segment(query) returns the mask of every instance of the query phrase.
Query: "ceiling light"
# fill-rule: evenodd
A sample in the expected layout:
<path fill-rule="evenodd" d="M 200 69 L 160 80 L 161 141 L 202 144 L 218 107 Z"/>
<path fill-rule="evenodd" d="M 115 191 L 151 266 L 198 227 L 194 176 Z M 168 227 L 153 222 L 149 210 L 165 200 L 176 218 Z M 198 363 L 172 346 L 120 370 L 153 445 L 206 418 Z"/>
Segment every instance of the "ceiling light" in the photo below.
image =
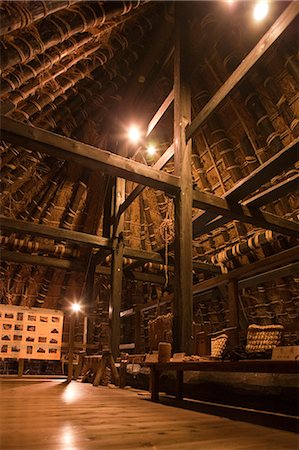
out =
<path fill-rule="evenodd" d="M 128 133 L 128 137 L 131 142 L 135 144 L 138 143 L 141 138 L 141 133 L 137 126 L 133 125 L 132 125 L 129 130 Z"/>
<path fill-rule="evenodd" d="M 267 16 L 269 8 L 268 2 L 263 0 L 264 1 L 260 1 L 257 3 L 256 4 L 254 8 L 254 18 L 256 21 L 260 21 L 264 19 Z"/>
<path fill-rule="evenodd" d="M 80 312 L 81 310 L 81 305 L 77 303 L 73 303 L 71 306 L 73 312 Z"/>
<path fill-rule="evenodd" d="M 156 149 L 154 145 L 149 145 L 147 148 L 147 154 L 150 156 L 154 156 L 156 152 Z"/>

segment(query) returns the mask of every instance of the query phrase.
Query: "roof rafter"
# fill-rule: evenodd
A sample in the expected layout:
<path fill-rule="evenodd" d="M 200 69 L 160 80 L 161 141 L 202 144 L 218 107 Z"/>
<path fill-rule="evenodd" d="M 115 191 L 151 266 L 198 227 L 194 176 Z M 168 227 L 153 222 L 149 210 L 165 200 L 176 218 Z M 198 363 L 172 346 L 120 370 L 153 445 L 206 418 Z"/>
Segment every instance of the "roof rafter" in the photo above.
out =
<path fill-rule="evenodd" d="M 231 205 L 227 200 L 208 193 L 207 192 L 193 191 L 193 206 L 200 209 L 209 209 L 209 211 L 213 211 L 218 215 L 226 216 L 230 220 L 238 220 L 242 222 L 249 223 L 259 227 L 272 230 L 276 232 L 292 236 L 297 238 L 299 235 L 299 223 L 285 219 L 269 213 L 254 208 L 250 208 L 241 204 L 237 204 Z"/>
<path fill-rule="evenodd" d="M 260 40 L 250 53 L 244 58 L 242 62 L 221 87 L 206 105 L 186 128 L 186 139 L 189 140 L 195 135 L 199 128 L 207 119 L 216 108 L 236 86 L 254 65 L 265 53 L 276 40 L 285 30 L 296 17 L 299 12 L 299 2 L 293 1 L 280 16 Z"/>

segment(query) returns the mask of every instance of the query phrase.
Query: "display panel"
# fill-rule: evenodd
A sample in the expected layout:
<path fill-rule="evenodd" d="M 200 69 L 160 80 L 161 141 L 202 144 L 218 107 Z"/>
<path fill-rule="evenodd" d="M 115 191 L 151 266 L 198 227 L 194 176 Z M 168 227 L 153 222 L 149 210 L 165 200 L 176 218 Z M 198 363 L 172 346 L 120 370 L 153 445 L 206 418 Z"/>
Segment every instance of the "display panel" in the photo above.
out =
<path fill-rule="evenodd" d="M 0 305 L 0 358 L 16 358 L 54 360 L 59 360 L 61 355 L 61 348 L 63 324 L 63 314 L 61 311 L 39 308 L 31 308 L 9 305 Z"/>

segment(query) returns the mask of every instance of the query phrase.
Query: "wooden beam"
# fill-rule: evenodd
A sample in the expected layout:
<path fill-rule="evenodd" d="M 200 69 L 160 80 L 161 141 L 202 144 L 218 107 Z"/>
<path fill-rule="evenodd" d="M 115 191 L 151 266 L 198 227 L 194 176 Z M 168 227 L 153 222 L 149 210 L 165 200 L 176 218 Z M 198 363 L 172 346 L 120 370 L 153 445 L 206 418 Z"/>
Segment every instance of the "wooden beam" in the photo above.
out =
<path fill-rule="evenodd" d="M 110 337 L 110 341 L 111 351 L 114 358 L 118 357 L 119 353 L 120 337 L 120 316 L 121 302 L 122 290 L 123 268 L 123 241 L 122 237 L 120 237 L 115 239 L 113 251 L 111 274 L 111 294 L 109 304 L 109 316 L 110 330 L 111 334 Z"/>
<path fill-rule="evenodd" d="M 141 326 L 142 322 L 141 313 L 140 311 L 136 311 L 135 313 L 134 322 L 134 332 L 135 350 L 136 354 L 140 353 L 141 351 L 141 341 L 142 343 L 141 336 Z"/>
<path fill-rule="evenodd" d="M 96 274 L 104 275 L 109 276 L 111 276 L 111 267 L 105 266 L 97 265 L 95 271 Z"/>
<path fill-rule="evenodd" d="M 151 120 L 149 123 L 147 130 L 146 136 L 148 136 L 155 127 L 167 110 L 173 101 L 174 99 L 174 91 L 173 88 Z"/>
<path fill-rule="evenodd" d="M 111 238 L 111 232 L 112 226 L 111 215 L 112 203 L 114 184 L 115 180 L 114 177 L 109 177 L 107 181 L 106 190 L 106 194 L 104 199 L 103 214 L 103 237 L 107 238 Z"/>
<path fill-rule="evenodd" d="M 243 266 L 237 269 L 231 271 L 226 274 L 221 275 L 202 282 L 195 285 L 193 285 L 193 294 L 195 295 L 220 286 L 227 284 L 228 280 L 235 278 L 236 279 L 241 280 L 250 276 L 273 269 L 299 259 L 299 245 L 292 248 L 278 253 L 253 263 L 249 265 Z M 240 285 L 243 282 L 239 281 Z"/>
<path fill-rule="evenodd" d="M 269 281 L 281 276 L 290 276 L 298 273 L 299 269 L 299 262 L 297 263 L 289 264 L 284 267 L 280 267 L 276 269 L 270 270 L 260 274 L 242 279 L 238 282 L 239 289 L 242 289 Z M 216 277 L 198 284 L 194 286 L 194 298 L 198 299 L 207 293 L 211 297 L 213 294 L 213 289 L 219 286 L 223 286 L 236 276 L 239 269 L 236 269 L 225 275 L 220 277 Z M 245 267 L 241 267 L 243 276 L 254 273 L 258 270 L 261 271 L 266 267 L 272 267 L 280 264 L 280 259 L 274 255 L 275 259 L 273 262 L 271 257 L 269 257 Z M 157 302 L 154 301 L 147 304 L 135 306 L 127 310 L 125 310 L 120 313 L 120 317 L 128 317 L 134 315 L 136 311 L 141 311 L 158 306 Z M 285 255 L 279 254 L 282 259 L 282 264 L 286 261 L 296 258 L 298 259 L 299 246 L 294 249 L 290 249 L 291 253 L 287 250 Z M 170 294 L 166 300 L 159 305 L 173 301 L 173 294 Z M 212 287 L 205 288 L 208 283 Z M 226 276 L 231 274 L 231 278 Z M 201 285 L 203 289 L 198 289 Z"/>
<path fill-rule="evenodd" d="M 66 240 L 67 241 L 85 246 L 111 248 L 112 244 L 110 239 L 104 238 L 94 235 L 60 228 L 56 228 L 30 222 L 21 221 L 19 220 L 10 218 L 0 215 L 0 228 L 12 232 L 32 235 L 33 236 L 39 236 L 51 238 L 60 241 Z"/>
<path fill-rule="evenodd" d="M 245 206 L 257 208 L 270 203 L 294 191 L 299 189 L 299 174 L 296 174 L 291 177 L 255 195 L 246 201 L 242 203 Z"/>
<path fill-rule="evenodd" d="M 215 219 L 205 224 L 202 224 L 198 225 L 197 220 L 193 221 L 193 238 L 203 234 L 207 234 L 211 232 L 213 230 L 217 228 L 221 227 L 231 220 L 226 217 L 221 216 L 217 215 L 214 215 Z"/>
<path fill-rule="evenodd" d="M 266 212 L 240 205 L 230 205 L 227 200 L 206 192 L 195 190 L 193 193 L 193 206 L 200 209 L 208 209 L 209 211 L 213 211 L 218 215 L 226 216 L 230 220 L 238 220 L 246 223 L 250 223 L 256 226 L 260 227 L 297 238 L 299 237 L 299 223 L 294 221 L 288 220 Z"/>
<path fill-rule="evenodd" d="M 136 259 L 141 262 L 156 262 L 160 264 L 164 264 L 161 256 L 159 253 L 152 251 L 147 251 L 140 249 L 136 249 L 132 247 L 125 247 L 124 250 L 124 256 L 125 256 L 132 259 Z"/>
<path fill-rule="evenodd" d="M 73 368 L 74 368 L 73 364 L 74 348 L 75 328 L 76 316 L 76 311 L 75 313 L 74 311 L 70 313 L 69 326 L 68 343 L 69 341 L 68 356 L 68 372 L 67 381 L 68 383 L 72 381 L 73 377 Z"/>
<path fill-rule="evenodd" d="M 60 228 L 56 228 L 10 218 L 0 215 L 0 229 L 9 231 L 9 232 L 26 234 L 51 238 L 58 241 L 66 240 L 75 244 L 79 244 L 84 246 L 101 247 L 101 251 L 95 259 L 97 264 L 101 264 L 103 259 L 112 251 L 112 240 L 94 235 Z M 130 247 L 124 247 L 124 256 L 128 258 L 136 259 L 142 262 L 156 262 L 162 265 L 163 261 L 161 255 L 157 252 L 152 252 Z"/>
<path fill-rule="evenodd" d="M 239 288 L 242 289 L 249 287 L 258 285 L 283 277 L 293 276 L 299 273 L 299 262 L 289 264 L 283 267 L 279 267 L 279 268 L 267 271 L 261 274 L 250 277 L 244 279 L 239 282 Z"/>
<path fill-rule="evenodd" d="M 290 144 L 264 163 L 235 185 L 231 190 L 227 191 L 223 197 L 231 204 L 238 201 L 257 189 L 257 187 L 268 182 L 272 178 L 293 165 L 298 159 L 299 137 Z M 242 204 L 248 207 L 258 207 L 279 198 L 279 195 L 286 195 L 296 184 L 298 175 L 296 175 L 289 180 L 290 184 L 283 182 L 253 197 Z M 231 220 L 231 217 L 222 217 L 218 218 L 215 212 L 213 222 L 213 214 L 210 210 L 200 214 L 193 218 L 193 237 L 211 232 L 212 230 L 221 226 Z"/>
<path fill-rule="evenodd" d="M 193 271 L 197 272 L 208 273 L 220 273 L 221 271 L 220 267 L 210 263 L 208 263 L 197 261 L 193 261 L 192 268 L 193 266 Z"/>
<path fill-rule="evenodd" d="M 259 187 L 267 182 L 277 175 L 278 175 L 298 161 L 299 157 L 299 137 L 290 143 L 290 144 L 274 155 L 268 160 L 258 167 L 247 176 L 235 184 L 233 188 L 225 193 L 225 198 L 230 202 L 237 202 L 252 192 L 256 191 Z"/>
<path fill-rule="evenodd" d="M 44 266 L 53 267 L 64 270 L 68 270 L 76 272 L 86 272 L 87 265 L 81 262 L 76 261 L 45 256 L 34 255 L 1 249 L 0 255 L 1 261 L 15 262 L 19 264 L 40 265 Z"/>
<path fill-rule="evenodd" d="M 113 228 L 113 237 L 118 236 L 119 234 L 123 232 L 124 226 L 124 215 L 119 215 L 119 213 L 120 207 L 123 203 L 125 199 L 125 180 L 121 178 L 117 178 L 116 180 L 115 187 L 115 208 L 114 206 L 115 215 L 118 216 L 118 220 L 115 221 Z"/>
<path fill-rule="evenodd" d="M 230 334 L 230 340 L 233 347 L 237 346 L 239 343 L 239 326 L 240 328 L 239 319 L 239 308 L 238 285 L 238 281 L 233 278 L 228 281 L 227 297 L 228 295 L 228 326 L 235 329 Z"/>
<path fill-rule="evenodd" d="M 297 1 L 293 1 L 285 10 L 261 39 L 253 49 L 243 60 L 237 68 L 207 104 L 187 127 L 186 134 L 186 139 L 188 140 L 194 137 L 199 128 L 207 119 L 217 107 L 237 85 L 240 81 L 249 71 L 254 65 L 265 53 L 296 17 L 299 11 L 299 4 Z"/>
<path fill-rule="evenodd" d="M 142 192 L 145 188 L 147 186 L 137 185 L 128 196 L 124 202 L 120 205 L 118 216 L 124 213 L 124 212 L 131 204 Z M 174 145 L 172 144 L 156 162 L 152 167 L 155 169 L 159 170 L 166 166 L 166 164 L 170 161 L 173 156 L 174 152 Z M 117 220 L 119 220 L 119 217 L 117 217 Z"/>
<path fill-rule="evenodd" d="M 191 89 L 187 81 L 188 67 L 188 57 L 187 52 L 189 48 L 187 34 L 188 19 L 185 8 L 181 2 L 175 2 L 175 44 L 174 67 L 174 156 L 175 175 L 180 176 L 180 190 L 175 199 L 175 283 L 173 309 L 173 343 L 175 352 L 184 352 L 191 355 L 193 348 L 193 342 L 192 338 L 193 330 L 192 260 L 192 183 L 191 160 L 192 146 L 190 140 L 187 144 L 185 131 L 188 124 L 191 120 Z"/>
<path fill-rule="evenodd" d="M 59 159 L 75 162 L 92 170 L 99 170 L 108 174 L 122 178 L 173 194 L 177 192 L 179 188 L 179 179 L 175 176 L 155 169 L 148 166 L 101 149 L 33 126 L 14 120 L 4 116 L 0 116 L 0 125 L 2 133 L 2 138 L 27 149 L 48 154 Z"/>

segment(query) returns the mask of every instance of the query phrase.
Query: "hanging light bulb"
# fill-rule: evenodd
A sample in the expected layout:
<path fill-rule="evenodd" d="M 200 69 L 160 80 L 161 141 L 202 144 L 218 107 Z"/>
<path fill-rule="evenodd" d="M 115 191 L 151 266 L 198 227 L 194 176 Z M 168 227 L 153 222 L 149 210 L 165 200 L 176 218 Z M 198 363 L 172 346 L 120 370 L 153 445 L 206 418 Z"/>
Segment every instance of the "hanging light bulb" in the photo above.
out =
<path fill-rule="evenodd" d="M 253 14 L 256 21 L 260 21 L 264 19 L 267 15 L 269 10 L 269 6 L 268 1 L 263 0 L 261 1 L 260 1 L 255 5 Z"/>
<path fill-rule="evenodd" d="M 154 156 L 156 152 L 156 148 L 155 146 L 151 144 L 151 146 L 150 144 L 147 148 L 147 154 L 152 157 L 153 156 Z"/>
<path fill-rule="evenodd" d="M 136 125 L 132 125 L 128 131 L 128 137 L 131 142 L 135 144 L 137 144 L 141 138 L 141 133 L 137 126 Z"/>
<path fill-rule="evenodd" d="M 78 303 L 73 303 L 71 306 L 73 312 L 80 312 L 81 310 L 81 305 Z"/>

